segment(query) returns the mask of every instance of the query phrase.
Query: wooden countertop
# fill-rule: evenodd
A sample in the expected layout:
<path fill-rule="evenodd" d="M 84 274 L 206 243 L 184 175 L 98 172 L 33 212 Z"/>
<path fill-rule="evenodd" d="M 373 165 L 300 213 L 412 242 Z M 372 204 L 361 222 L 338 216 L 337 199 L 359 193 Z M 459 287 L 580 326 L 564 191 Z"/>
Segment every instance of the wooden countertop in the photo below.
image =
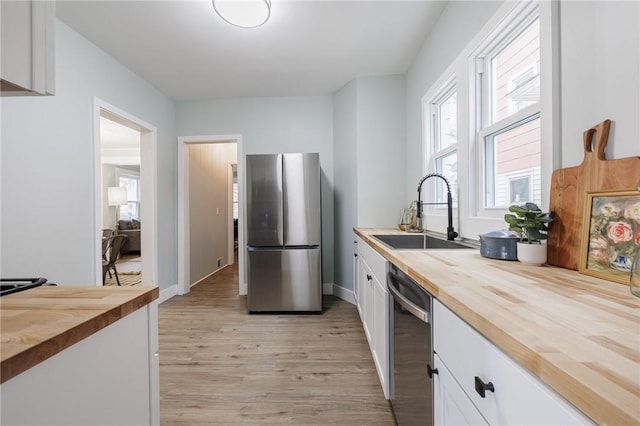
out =
<path fill-rule="evenodd" d="M 155 300 L 160 295 L 157 287 L 138 286 L 130 287 L 81 287 L 43 286 L 5 296 L 0 299 L 0 383 L 3 383 L 61 351 Z"/>
<path fill-rule="evenodd" d="M 528 266 L 517 262 L 483 258 L 476 249 L 435 250 L 393 250 L 369 236 L 376 234 L 401 232 L 389 229 L 358 228 L 354 231 L 374 249 L 423 286 L 443 303 L 497 346 L 599 424 L 614 425 L 640 424 L 640 299 L 631 294 L 628 286 L 580 274 L 574 271 L 550 266 Z"/>

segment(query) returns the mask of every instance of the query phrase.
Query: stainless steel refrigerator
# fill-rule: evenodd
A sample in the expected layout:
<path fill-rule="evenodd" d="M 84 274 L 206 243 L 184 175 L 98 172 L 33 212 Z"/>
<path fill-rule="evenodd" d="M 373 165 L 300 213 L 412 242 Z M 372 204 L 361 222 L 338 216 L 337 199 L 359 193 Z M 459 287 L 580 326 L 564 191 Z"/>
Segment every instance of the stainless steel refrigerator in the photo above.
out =
<path fill-rule="evenodd" d="M 247 241 L 248 309 L 251 313 L 268 312 L 322 312 L 321 255 L 321 206 L 319 153 L 306 154 L 293 153 L 288 154 L 246 155 L 247 191 Z"/>

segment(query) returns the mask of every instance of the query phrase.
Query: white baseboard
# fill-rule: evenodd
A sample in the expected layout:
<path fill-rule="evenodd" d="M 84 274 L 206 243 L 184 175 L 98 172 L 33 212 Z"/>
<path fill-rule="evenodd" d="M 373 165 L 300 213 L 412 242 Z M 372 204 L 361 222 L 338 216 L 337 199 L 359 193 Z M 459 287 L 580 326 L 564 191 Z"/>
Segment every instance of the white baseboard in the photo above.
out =
<path fill-rule="evenodd" d="M 333 290 L 332 294 L 354 305 L 356 304 L 355 293 L 351 290 L 334 284 L 333 286 Z"/>
<path fill-rule="evenodd" d="M 174 296 L 177 295 L 177 287 L 178 289 L 177 283 L 173 285 L 160 291 L 159 297 L 158 300 L 158 304 L 162 303 L 167 300 L 168 300 Z"/>
<path fill-rule="evenodd" d="M 356 305 L 355 296 L 352 290 L 336 285 L 332 283 L 323 283 L 323 295 L 334 295 L 352 304 Z M 160 304 L 178 294 L 177 289 L 177 284 L 173 285 L 160 291 L 158 302 Z"/>
<path fill-rule="evenodd" d="M 202 282 L 210 277 L 220 270 L 224 268 L 224 267 L 220 268 L 219 268 L 207 275 L 200 279 L 194 283 L 190 285 L 190 288 Z"/>

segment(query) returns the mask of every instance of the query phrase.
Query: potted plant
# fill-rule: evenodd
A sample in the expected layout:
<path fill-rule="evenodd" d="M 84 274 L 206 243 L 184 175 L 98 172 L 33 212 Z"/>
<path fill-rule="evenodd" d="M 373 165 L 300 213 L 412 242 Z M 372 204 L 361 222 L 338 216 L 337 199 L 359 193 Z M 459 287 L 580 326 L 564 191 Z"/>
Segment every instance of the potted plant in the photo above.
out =
<path fill-rule="evenodd" d="M 534 203 L 529 202 L 522 205 L 513 205 L 508 208 L 511 213 L 505 214 L 504 219 L 509 225 L 509 230 L 516 231 L 520 236 L 520 241 L 517 245 L 517 257 L 520 262 L 535 265 L 541 265 L 545 263 L 547 259 L 547 246 L 545 241 L 547 238 L 548 224 L 553 220 L 548 212 L 544 212 Z"/>

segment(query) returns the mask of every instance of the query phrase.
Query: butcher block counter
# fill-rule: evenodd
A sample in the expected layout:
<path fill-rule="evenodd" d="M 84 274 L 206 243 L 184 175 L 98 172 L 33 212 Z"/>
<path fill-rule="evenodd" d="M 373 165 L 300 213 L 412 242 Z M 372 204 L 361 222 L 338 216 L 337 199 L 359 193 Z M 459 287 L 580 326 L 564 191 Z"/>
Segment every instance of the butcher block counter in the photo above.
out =
<path fill-rule="evenodd" d="M 640 299 L 631 294 L 628 286 L 580 274 L 571 270 L 549 266 L 528 266 L 516 261 L 495 260 L 482 257 L 477 249 L 394 250 L 376 240 L 372 235 L 402 233 L 392 229 L 356 228 L 355 232 L 374 249 L 430 292 L 436 298 L 516 361 L 599 424 L 620 425 L 640 424 Z"/>
<path fill-rule="evenodd" d="M 136 286 L 132 287 L 87 287 L 43 286 L 1 297 L 0 302 L 0 319 L 1 323 L 0 352 L 1 370 L 0 383 L 3 383 L 55 355 L 157 299 L 160 293 L 157 287 Z"/>

